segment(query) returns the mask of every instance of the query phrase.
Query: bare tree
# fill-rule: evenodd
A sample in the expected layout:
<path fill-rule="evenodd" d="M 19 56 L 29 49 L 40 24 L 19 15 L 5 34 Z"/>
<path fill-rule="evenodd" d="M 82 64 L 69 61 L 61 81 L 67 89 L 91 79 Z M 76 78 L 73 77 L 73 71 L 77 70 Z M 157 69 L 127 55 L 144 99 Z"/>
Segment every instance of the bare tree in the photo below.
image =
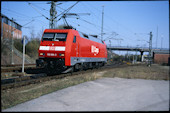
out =
<path fill-rule="evenodd" d="M 37 34 L 36 38 L 40 40 L 41 40 L 44 30 L 43 26 L 41 29 Z"/>
<path fill-rule="evenodd" d="M 9 47 L 11 43 L 11 35 L 7 35 L 10 33 L 7 34 L 3 28 L 2 27 L 3 31 L 3 34 L 1 38 L 1 53 L 5 52 L 5 51 L 8 45 Z M 8 30 L 8 32 L 9 32 L 9 31 Z"/>
<path fill-rule="evenodd" d="M 30 36 L 31 40 L 35 38 L 35 33 L 34 26 L 32 26 L 30 30 Z"/>
<path fill-rule="evenodd" d="M 64 29 L 64 26 L 66 25 L 62 24 L 60 25 L 59 25 L 55 28 L 58 29 Z"/>

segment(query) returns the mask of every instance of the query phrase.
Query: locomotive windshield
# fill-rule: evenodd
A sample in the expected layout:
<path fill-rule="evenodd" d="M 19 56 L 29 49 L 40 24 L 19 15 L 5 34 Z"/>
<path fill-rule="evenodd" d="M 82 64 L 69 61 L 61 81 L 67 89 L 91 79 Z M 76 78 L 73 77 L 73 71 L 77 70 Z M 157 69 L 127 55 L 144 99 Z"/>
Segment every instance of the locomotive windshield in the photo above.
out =
<path fill-rule="evenodd" d="M 43 38 L 42 36 L 42 41 L 66 41 L 67 33 L 44 33 Z"/>

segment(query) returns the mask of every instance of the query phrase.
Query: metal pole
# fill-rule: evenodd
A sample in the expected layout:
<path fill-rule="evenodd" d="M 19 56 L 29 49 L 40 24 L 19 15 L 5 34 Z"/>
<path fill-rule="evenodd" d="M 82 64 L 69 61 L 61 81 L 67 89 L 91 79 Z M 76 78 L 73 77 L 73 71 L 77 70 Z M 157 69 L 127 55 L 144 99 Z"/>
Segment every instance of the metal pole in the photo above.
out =
<path fill-rule="evenodd" d="M 111 48 L 111 40 L 109 40 L 110 44 L 110 51 L 109 49 L 110 53 L 110 57 L 109 60 L 110 62 L 112 57 Z"/>
<path fill-rule="evenodd" d="M 136 48 L 136 53 L 135 58 L 136 56 L 135 60 L 135 64 L 137 61 L 137 50 Z"/>
<path fill-rule="evenodd" d="M 136 64 L 137 62 L 138 57 L 137 54 L 137 50 L 139 45 L 135 45 L 137 46 L 136 51 Z"/>
<path fill-rule="evenodd" d="M 55 23 L 54 19 L 56 16 L 56 9 L 55 11 L 56 5 L 54 1 L 51 1 L 51 5 L 50 14 L 50 26 L 49 24 L 50 29 L 55 29 Z"/>
<path fill-rule="evenodd" d="M 102 14 L 102 20 L 101 33 L 101 40 L 103 40 L 103 22 L 104 10 L 104 6 L 101 7 L 103 7 Z"/>
<path fill-rule="evenodd" d="M 133 59 L 132 64 L 134 64 L 134 56 L 133 54 Z"/>
<path fill-rule="evenodd" d="M 12 37 L 11 35 L 12 42 L 11 47 L 12 47 L 11 60 L 11 64 L 13 65 L 14 64 L 13 59 L 13 36 L 14 32 L 13 27 L 14 22 L 12 17 L 12 33 L 11 31 Z"/>
<path fill-rule="evenodd" d="M 24 73 L 24 68 L 25 56 L 25 35 L 23 38 L 23 56 L 22 69 L 22 73 Z"/>
<path fill-rule="evenodd" d="M 109 40 L 110 44 L 110 49 L 111 47 L 111 40 Z"/>
<path fill-rule="evenodd" d="M 157 45 L 158 33 L 158 25 L 157 27 L 157 32 L 156 43 L 156 47 L 157 49 Z"/>
<path fill-rule="evenodd" d="M 152 45 L 152 32 L 150 32 L 150 36 L 149 45 L 149 66 L 148 64 L 149 68 L 151 66 L 151 62 L 152 58 L 151 60 L 152 55 L 151 57 Z"/>
<path fill-rule="evenodd" d="M 161 35 L 161 51 L 162 49 L 162 45 L 163 39 L 163 35 Z"/>

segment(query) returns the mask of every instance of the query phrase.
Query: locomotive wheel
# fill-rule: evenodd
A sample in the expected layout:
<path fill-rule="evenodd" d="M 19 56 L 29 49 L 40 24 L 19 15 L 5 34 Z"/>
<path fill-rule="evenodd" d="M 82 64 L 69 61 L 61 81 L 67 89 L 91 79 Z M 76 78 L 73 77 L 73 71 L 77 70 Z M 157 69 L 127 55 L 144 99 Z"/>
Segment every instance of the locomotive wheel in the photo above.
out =
<path fill-rule="evenodd" d="M 79 70 L 82 71 L 83 69 L 83 64 L 80 64 L 79 66 Z"/>
<path fill-rule="evenodd" d="M 80 64 L 75 64 L 74 69 L 75 71 L 79 71 L 80 69 Z"/>
<path fill-rule="evenodd" d="M 93 69 L 93 66 L 91 61 L 89 64 L 89 68 L 92 69 Z"/>
<path fill-rule="evenodd" d="M 88 70 L 88 63 L 86 62 L 84 63 L 83 64 L 83 70 Z"/>
<path fill-rule="evenodd" d="M 100 63 L 96 62 L 96 66 L 95 66 L 97 70 L 99 68 L 99 64 Z"/>

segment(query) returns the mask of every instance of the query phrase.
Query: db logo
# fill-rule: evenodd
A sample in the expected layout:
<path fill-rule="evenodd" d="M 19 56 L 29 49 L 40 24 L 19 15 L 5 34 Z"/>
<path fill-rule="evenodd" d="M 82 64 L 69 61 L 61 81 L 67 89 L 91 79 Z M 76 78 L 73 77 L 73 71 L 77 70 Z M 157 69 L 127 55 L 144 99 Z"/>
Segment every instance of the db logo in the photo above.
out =
<path fill-rule="evenodd" d="M 50 46 L 50 50 L 53 51 L 55 50 L 55 46 Z"/>
<path fill-rule="evenodd" d="M 91 52 L 96 56 L 99 52 L 99 48 L 96 47 L 92 45 L 91 48 Z"/>

